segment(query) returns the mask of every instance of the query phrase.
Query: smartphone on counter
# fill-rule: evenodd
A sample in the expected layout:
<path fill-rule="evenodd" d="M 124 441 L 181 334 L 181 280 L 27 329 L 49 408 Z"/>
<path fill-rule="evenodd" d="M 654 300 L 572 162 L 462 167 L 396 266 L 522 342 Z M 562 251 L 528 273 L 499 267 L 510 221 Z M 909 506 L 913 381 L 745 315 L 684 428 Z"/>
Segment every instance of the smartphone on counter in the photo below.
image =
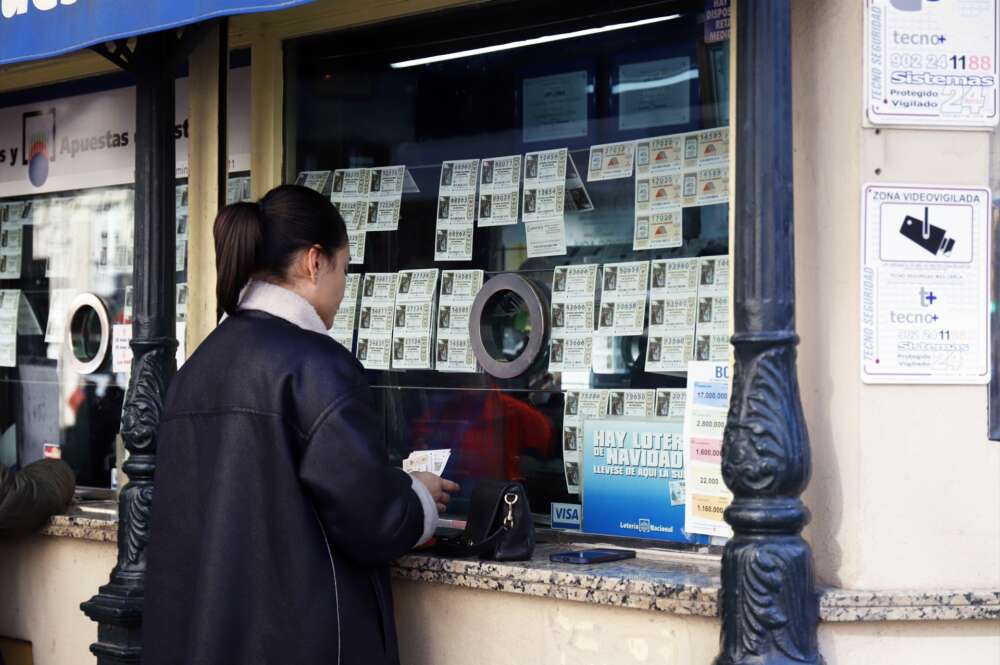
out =
<path fill-rule="evenodd" d="M 588 550 L 570 551 L 551 554 L 549 558 L 551 562 L 575 564 L 592 564 L 610 562 L 628 559 L 635 558 L 636 554 L 635 550 L 615 549 L 586 549 Z"/>

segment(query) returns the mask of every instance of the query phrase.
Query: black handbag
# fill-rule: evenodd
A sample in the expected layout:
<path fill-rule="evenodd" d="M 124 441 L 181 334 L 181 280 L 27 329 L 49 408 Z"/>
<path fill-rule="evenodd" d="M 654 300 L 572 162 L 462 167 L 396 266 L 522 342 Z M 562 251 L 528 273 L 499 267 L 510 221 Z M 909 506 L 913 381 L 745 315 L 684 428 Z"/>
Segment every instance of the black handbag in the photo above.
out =
<path fill-rule="evenodd" d="M 519 482 L 487 480 L 477 485 L 471 496 L 469 513 L 464 531 L 457 536 L 439 538 L 432 551 L 436 553 L 460 558 L 473 556 L 500 561 L 515 561 L 531 559 L 535 544 L 534 524 L 524 488 Z"/>

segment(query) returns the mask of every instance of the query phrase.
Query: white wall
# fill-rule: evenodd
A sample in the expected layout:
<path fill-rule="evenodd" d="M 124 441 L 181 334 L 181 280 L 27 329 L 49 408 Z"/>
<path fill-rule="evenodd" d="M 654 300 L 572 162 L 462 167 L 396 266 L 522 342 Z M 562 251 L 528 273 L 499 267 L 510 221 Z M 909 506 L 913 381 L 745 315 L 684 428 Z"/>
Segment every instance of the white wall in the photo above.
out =
<path fill-rule="evenodd" d="M 69 665 L 95 662 L 88 646 L 97 639 L 97 625 L 83 614 L 78 605 L 93 596 L 101 585 L 106 584 L 111 570 L 115 563 L 117 551 L 114 543 L 100 543 L 63 537 L 34 536 L 19 540 L 0 540 L 0 635 L 32 642 L 35 665 Z"/>
<path fill-rule="evenodd" d="M 630 665 L 634 664 L 679 665 L 708 665 L 718 653 L 719 625 L 717 620 L 698 617 L 685 617 L 632 609 L 625 609 L 490 591 L 473 590 L 436 584 L 396 581 L 394 589 L 402 665 Z"/>
<path fill-rule="evenodd" d="M 793 6 L 795 186 L 798 321 L 802 396 L 812 442 L 814 476 L 805 498 L 814 516 L 806 536 L 812 541 L 821 580 L 849 588 L 894 589 L 979 588 L 1000 586 L 1000 444 L 987 441 L 987 389 L 980 386 L 870 386 L 861 384 L 859 340 L 860 200 L 861 184 L 868 181 L 981 185 L 988 183 L 989 134 L 863 128 L 863 3 L 855 0 L 797 0 Z"/>

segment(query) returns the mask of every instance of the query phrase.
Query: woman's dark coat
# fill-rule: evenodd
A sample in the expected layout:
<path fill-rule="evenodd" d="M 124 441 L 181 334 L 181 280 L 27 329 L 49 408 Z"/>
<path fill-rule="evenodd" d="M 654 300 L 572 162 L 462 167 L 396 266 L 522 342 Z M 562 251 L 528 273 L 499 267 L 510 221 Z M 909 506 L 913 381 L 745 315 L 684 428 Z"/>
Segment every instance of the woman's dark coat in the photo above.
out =
<path fill-rule="evenodd" d="M 10 532 L 26 532 L 41 526 L 52 515 L 65 509 L 72 499 L 75 487 L 75 477 L 71 468 L 62 460 L 44 459 L 30 464 L 18 473 L 0 464 L 0 535 Z"/>
<path fill-rule="evenodd" d="M 227 319 L 204 341 L 170 384 L 159 434 L 143 623 L 143 662 L 147 665 L 378 665 L 399 663 L 387 564 L 415 545 L 423 530 L 423 510 L 407 474 L 388 465 L 381 428 L 363 372 L 354 357 L 334 340 L 259 311 L 247 310 Z"/>

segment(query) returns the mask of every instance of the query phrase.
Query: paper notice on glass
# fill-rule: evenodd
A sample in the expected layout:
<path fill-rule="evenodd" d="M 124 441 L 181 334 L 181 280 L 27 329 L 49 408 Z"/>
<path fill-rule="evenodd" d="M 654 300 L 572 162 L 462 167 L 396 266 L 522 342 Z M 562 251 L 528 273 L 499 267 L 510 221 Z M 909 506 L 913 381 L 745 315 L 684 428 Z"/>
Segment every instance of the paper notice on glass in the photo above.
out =
<path fill-rule="evenodd" d="M 631 142 L 625 142 L 590 146 L 589 167 L 587 181 L 596 181 L 631 177 L 633 173 L 636 143 Z"/>
<path fill-rule="evenodd" d="M 627 416 L 650 417 L 654 415 L 656 396 L 656 389 L 640 389 L 638 390 L 609 390 L 609 399 L 608 414 L 612 416 Z"/>
<path fill-rule="evenodd" d="M 469 318 L 473 302 L 483 284 L 484 274 L 482 270 L 451 271 L 442 271 L 437 322 L 436 370 L 448 372 L 475 372 L 479 369 L 470 343 Z"/>
<path fill-rule="evenodd" d="M 476 198 L 475 193 L 465 193 L 461 194 L 446 194 L 439 196 L 438 203 L 436 229 L 471 229 L 474 225 Z"/>
<path fill-rule="evenodd" d="M 350 264 L 355 265 L 364 264 L 365 260 L 366 242 L 366 232 L 363 230 L 347 230 L 350 255 Z"/>
<path fill-rule="evenodd" d="M 698 166 L 702 167 L 727 164 L 729 156 L 729 127 L 724 127 L 698 131 Z"/>
<path fill-rule="evenodd" d="M 476 193 L 477 179 L 479 168 L 479 159 L 470 159 L 468 160 L 444 161 L 442 165 L 439 184 L 439 195 Z"/>
<path fill-rule="evenodd" d="M 23 227 L 19 224 L 8 222 L 0 225 L 0 279 L 20 279 L 21 275 L 23 236 Z"/>
<path fill-rule="evenodd" d="M 649 318 L 649 338 L 647 342 L 645 370 L 652 372 L 685 372 L 688 362 L 694 358 L 694 339 L 697 322 L 699 277 L 701 263 L 699 258 L 654 260 L 651 266 L 651 276 Z"/>
<path fill-rule="evenodd" d="M 175 324 L 175 337 L 178 343 L 175 356 L 176 365 L 178 369 L 182 367 L 187 358 L 186 349 L 186 322 L 182 321 L 177 321 Z"/>
<path fill-rule="evenodd" d="M 70 304 L 79 292 L 74 289 L 52 289 L 50 297 L 50 301 L 45 338 L 45 342 L 59 344 L 63 342 L 66 320 Z"/>
<path fill-rule="evenodd" d="M 648 338 L 645 369 L 650 372 L 684 372 L 688 362 L 694 358 L 694 352 L 695 336 L 693 331 L 677 334 L 651 332 Z"/>
<path fill-rule="evenodd" d="M 566 169 L 568 149 L 562 148 L 550 150 L 526 153 L 524 161 L 524 179 L 525 187 L 532 186 L 532 187 L 554 183 L 565 183 L 567 174 Z"/>
<path fill-rule="evenodd" d="M 564 471 L 568 492 L 572 494 L 580 493 L 580 481 L 581 449 L 583 445 L 583 421 L 588 418 L 603 417 L 607 415 L 609 394 L 607 390 L 585 390 L 581 391 L 566 391 L 564 397 L 564 409 L 562 442 Z"/>
<path fill-rule="evenodd" d="M 635 214 L 637 218 L 655 213 L 665 213 L 681 207 L 683 203 L 682 188 L 686 174 L 678 173 L 637 178 L 635 186 Z M 691 182 L 692 192 L 696 193 L 697 182 L 695 173 L 695 180 Z"/>
<path fill-rule="evenodd" d="M 112 328 L 112 371 L 115 373 L 122 373 L 126 374 L 130 373 L 133 356 L 133 352 L 130 346 L 130 342 L 132 337 L 132 324 L 115 324 Z"/>
<path fill-rule="evenodd" d="M 684 157 L 684 133 L 665 136 L 655 137 L 641 140 L 636 142 L 635 174 L 637 178 L 676 173 L 683 171 Z"/>
<path fill-rule="evenodd" d="M 593 340 L 597 270 L 597 264 L 558 267 L 554 269 L 551 314 L 551 331 L 549 365 L 550 371 L 589 371 L 592 363 Z"/>
<path fill-rule="evenodd" d="M 414 333 L 407 331 L 401 331 L 398 335 L 394 335 L 392 351 L 392 367 L 399 369 L 421 368 L 429 369 L 431 365 L 430 353 L 431 349 L 431 337 L 429 333 Z"/>
<path fill-rule="evenodd" d="M 433 300 L 437 286 L 438 269 L 412 270 L 400 271 L 396 287 L 395 302 L 398 304 L 406 302 L 429 302 Z"/>
<path fill-rule="evenodd" d="M 690 123 L 690 108 L 691 79 L 697 76 L 697 70 L 692 71 L 691 59 L 685 56 L 625 64 L 619 66 L 619 80 L 616 86 L 619 102 L 619 131 L 685 124 Z"/>
<path fill-rule="evenodd" d="M 250 177 L 234 177 L 227 180 L 227 204 L 251 200 L 251 181 Z"/>
<path fill-rule="evenodd" d="M 326 193 L 327 186 L 330 179 L 331 171 L 327 170 L 321 170 L 319 171 L 304 171 L 299 173 L 295 182 L 296 185 L 303 186 L 314 190 L 322 194 Z"/>
<path fill-rule="evenodd" d="M 564 210 L 572 212 L 588 212 L 594 209 L 593 203 L 573 159 L 572 154 L 568 154 L 567 165 L 567 174 L 565 186 L 565 201 Z"/>
<path fill-rule="evenodd" d="M 185 282 L 175 284 L 175 316 L 177 321 L 186 321 L 188 296 L 188 284 Z"/>
<path fill-rule="evenodd" d="M 401 196 L 396 198 L 390 197 L 382 197 L 370 199 L 367 203 L 365 230 L 369 232 L 390 231 L 397 231 L 401 207 Z"/>
<path fill-rule="evenodd" d="M 345 290 L 343 299 L 334 318 L 333 323 L 328 332 L 331 336 L 349 351 L 353 349 L 353 337 L 356 324 L 358 307 L 358 299 L 360 288 L 361 274 L 353 273 L 346 276 Z"/>
<path fill-rule="evenodd" d="M 697 308 L 697 334 L 702 335 L 707 334 L 724 335 L 728 334 L 728 323 L 729 299 L 728 295 L 699 295 Z"/>
<path fill-rule="evenodd" d="M 413 451 L 402 463 L 403 470 L 408 473 L 415 471 L 433 473 L 434 475 L 441 476 L 446 466 L 451 454 L 450 449 L 439 449 L 437 450 L 431 450 Z"/>
<path fill-rule="evenodd" d="M 730 347 L 728 334 L 703 334 L 699 331 L 695 339 L 695 347 L 694 356 L 695 360 L 700 361 L 727 362 L 729 358 Z"/>
<path fill-rule="evenodd" d="M 699 289 L 700 259 L 696 258 L 689 259 L 676 259 L 656 260 L 652 261 L 651 272 L 651 290 L 655 292 L 662 291 L 664 295 L 671 293 L 675 294 L 680 293 L 695 295 Z"/>
<path fill-rule="evenodd" d="M 523 137 L 524 143 L 585 136 L 588 130 L 588 72 L 583 70 L 560 74 L 524 79 L 522 99 Z"/>
<path fill-rule="evenodd" d="M 525 221 L 527 253 L 528 258 L 551 256 L 561 256 L 566 254 L 566 242 L 565 225 L 563 217 L 534 222 Z"/>
<path fill-rule="evenodd" d="M 364 231 L 367 222 L 368 206 L 368 199 L 357 199 L 353 198 L 334 201 L 334 204 L 344 221 L 348 231 Z"/>
<path fill-rule="evenodd" d="M 601 285 L 601 305 L 598 321 L 598 332 L 605 335 L 621 336 L 628 335 L 642 335 L 644 326 L 650 263 L 646 261 L 604 264 Z"/>
<path fill-rule="evenodd" d="M 393 326 L 392 367 L 402 369 L 428 369 L 432 367 L 431 350 L 433 326 L 432 322 L 435 309 L 434 305 L 437 288 L 438 269 L 400 271 L 396 282 Z"/>
<path fill-rule="evenodd" d="M 677 208 L 656 213 L 636 215 L 634 231 L 633 250 L 639 250 L 660 249 L 682 247 L 683 243 L 682 208 Z"/>
<path fill-rule="evenodd" d="M 369 183 L 369 190 L 370 198 L 375 199 L 385 197 L 399 197 L 403 193 L 405 178 L 405 166 L 400 165 L 377 167 L 369 169 L 370 174 Z"/>
<path fill-rule="evenodd" d="M 723 519 L 723 512 L 733 498 L 722 479 L 721 470 L 723 436 L 729 407 L 729 365 L 725 362 L 692 362 L 688 365 L 686 402 L 684 420 L 684 452 L 686 473 L 685 528 L 686 532 L 728 537 L 732 535 L 731 529 Z"/>
<path fill-rule="evenodd" d="M 1 214 L 4 218 L 0 221 L 4 221 L 13 224 L 29 224 L 33 223 L 33 202 L 14 201 L 5 204 L 6 212 Z"/>
<path fill-rule="evenodd" d="M 365 168 L 337 169 L 333 175 L 333 183 L 331 191 L 331 199 L 337 206 L 341 202 L 355 200 L 367 200 L 371 175 L 369 169 Z"/>
<path fill-rule="evenodd" d="M 728 166 L 719 166 L 717 167 L 702 168 L 694 172 L 685 172 L 683 184 L 683 205 L 687 207 L 709 205 L 728 202 Z"/>
<path fill-rule="evenodd" d="M 518 221 L 522 162 L 521 155 L 508 156 L 483 159 L 480 168 L 478 214 L 478 224 L 482 227 L 514 224 Z"/>
<path fill-rule="evenodd" d="M 656 408 L 655 413 L 656 417 L 676 419 L 678 422 L 683 420 L 686 402 L 686 389 L 681 389 L 660 388 L 656 390 Z"/>
<path fill-rule="evenodd" d="M 472 261 L 474 233 L 472 228 L 460 229 L 442 229 L 435 231 L 435 261 Z"/>
<path fill-rule="evenodd" d="M 729 259 L 727 255 L 718 256 L 700 257 L 699 262 L 699 270 L 698 291 L 699 295 L 729 295 Z"/>
<path fill-rule="evenodd" d="M 554 220 L 563 223 L 565 211 L 566 187 L 565 182 L 546 186 L 532 185 L 526 185 L 524 191 L 522 217 L 525 223 Z"/>
<path fill-rule="evenodd" d="M 362 293 L 358 327 L 358 338 L 356 355 L 365 367 L 371 369 L 389 369 L 391 364 L 391 352 L 394 323 L 396 286 L 398 278 L 398 273 L 369 273 L 364 275 L 361 282 Z"/>
<path fill-rule="evenodd" d="M 450 161 L 443 162 L 440 176 L 436 226 L 436 232 L 447 229 L 471 230 L 474 224 L 477 202 L 476 192 L 479 167 L 479 159 Z"/>
<path fill-rule="evenodd" d="M 12 289 L 0 290 L 0 367 L 15 367 L 17 358 L 18 315 L 21 297 L 20 290 Z"/>
<path fill-rule="evenodd" d="M 175 241 L 175 272 L 182 272 L 185 270 L 187 254 L 187 237 L 177 237 Z"/>

